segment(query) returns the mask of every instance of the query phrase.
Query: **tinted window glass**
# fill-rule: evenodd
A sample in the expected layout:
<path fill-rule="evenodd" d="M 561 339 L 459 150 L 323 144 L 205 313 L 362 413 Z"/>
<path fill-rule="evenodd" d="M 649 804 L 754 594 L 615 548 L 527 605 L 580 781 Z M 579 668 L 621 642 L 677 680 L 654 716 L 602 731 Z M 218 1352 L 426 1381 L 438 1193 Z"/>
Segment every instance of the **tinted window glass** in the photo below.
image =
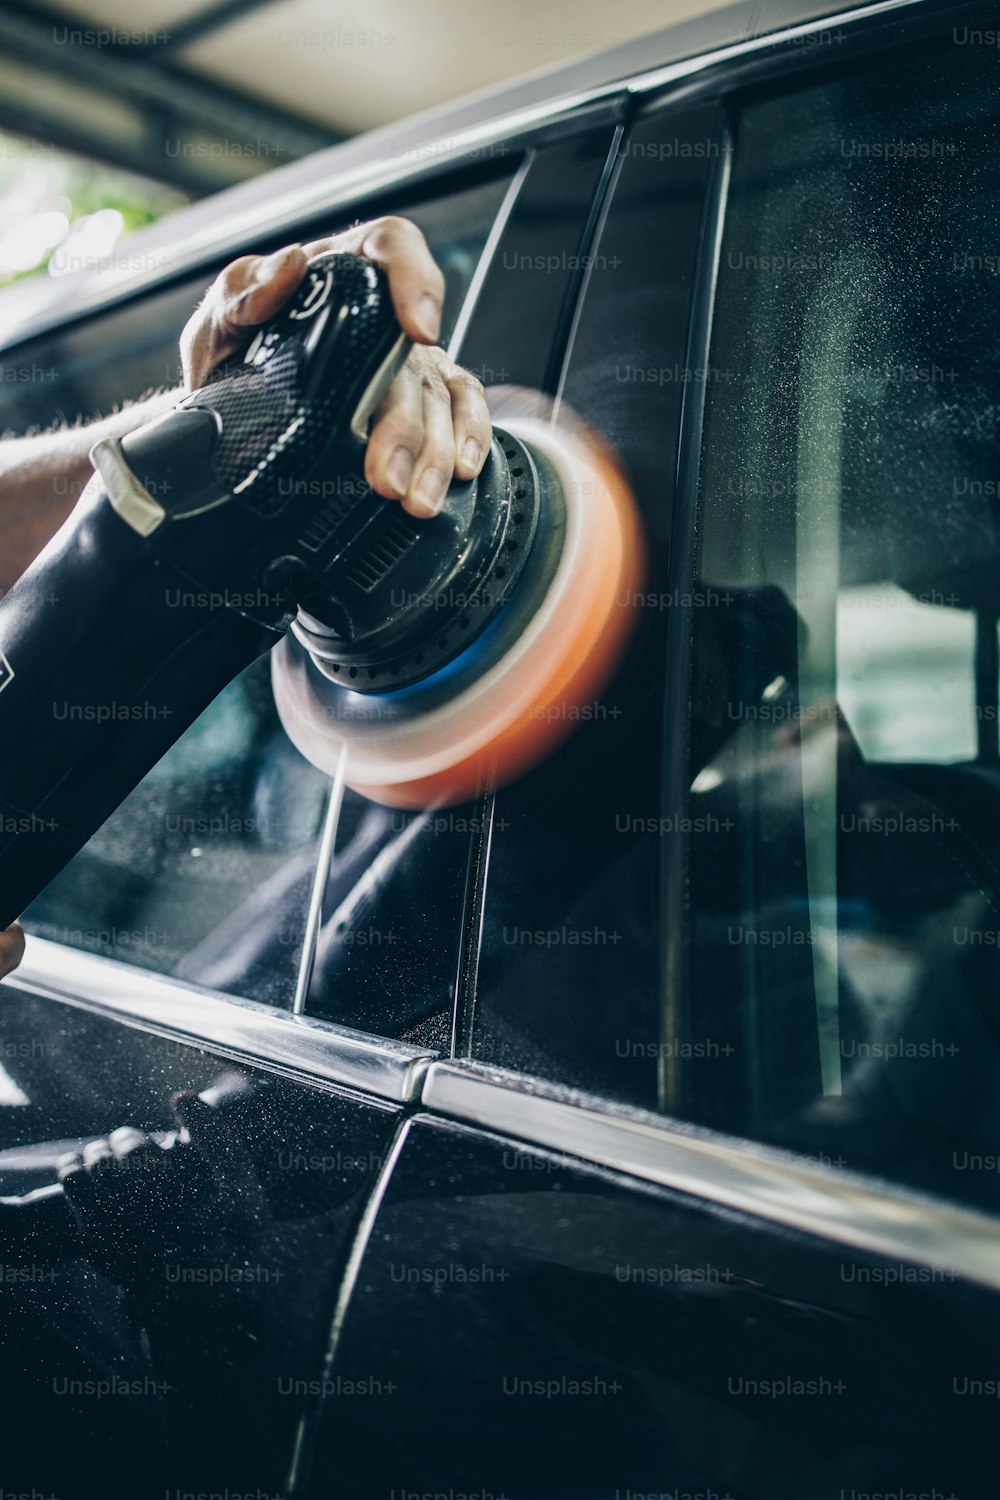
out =
<path fill-rule="evenodd" d="M 269 663 L 258 661 L 225 690 L 29 909 L 28 927 L 42 937 L 161 972 L 207 979 L 207 963 L 221 947 L 238 964 L 251 926 L 270 925 L 289 902 L 305 903 L 326 796 L 326 780 L 293 749 L 278 721 L 271 694 Z M 293 991 L 303 935 L 279 923 L 280 953 L 270 972 L 258 975 L 248 991 L 253 998 L 282 1003 Z"/>
<path fill-rule="evenodd" d="M 739 116 L 716 302 L 711 366 L 727 376 L 707 386 L 696 584 L 713 606 L 695 611 L 689 755 L 690 901 L 688 972 L 692 1038 L 712 1047 L 694 1066 L 692 1108 L 700 1118 L 855 1167 L 873 1167 L 948 1192 L 996 1198 L 988 1170 L 1000 1143 L 1000 762 L 997 738 L 1000 517 L 996 476 L 1000 351 L 995 248 L 1000 191 L 995 63 L 954 35 L 947 46 L 747 106 Z"/>
<path fill-rule="evenodd" d="M 493 812 L 475 1004 L 464 1035 L 464 1049 L 480 1059 L 649 1106 L 656 1103 L 660 1025 L 659 840 L 665 631 L 669 610 L 666 569 L 681 409 L 685 391 L 689 308 L 707 165 L 715 149 L 716 109 L 660 114 L 639 124 L 622 144 L 606 220 L 589 252 L 586 290 L 560 389 L 563 400 L 613 444 L 628 468 L 649 541 L 648 592 L 633 601 L 637 628 L 620 674 L 600 703 L 583 704 L 569 741 L 547 764 L 497 796 Z"/>
<path fill-rule="evenodd" d="M 271 1003 L 292 1003 L 328 782 L 295 752 L 276 718 L 266 662 L 258 663 L 227 689 L 28 911 L 28 928 L 60 942 Z M 8 375 L 0 387 L 0 425 L 11 430 L 109 409 L 114 402 L 177 381 L 177 335 L 205 285 L 203 279 L 33 345 L 4 367 L 29 371 L 22 381 Z M 378 204 L 371 211 L 403 211 L 419 222 L 448 281 L 445 333 L 454 325 L 515 164 L 509 157 L 487 182 L 454 190 L 422 204 Z M 336 225 L 304 225 L 301 238 L 311 238 Z"/>

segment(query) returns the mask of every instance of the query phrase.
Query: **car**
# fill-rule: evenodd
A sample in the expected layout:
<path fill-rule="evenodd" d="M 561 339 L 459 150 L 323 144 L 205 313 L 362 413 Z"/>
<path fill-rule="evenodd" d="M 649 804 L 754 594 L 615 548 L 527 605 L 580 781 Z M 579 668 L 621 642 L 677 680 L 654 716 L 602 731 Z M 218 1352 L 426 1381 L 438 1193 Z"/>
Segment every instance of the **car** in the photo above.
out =
<path fill-rule="evenodd" d="M 177 379 L 176 336 L 204 286 L 227 259 L 390 211 L 416 220 L 448 279 L 443 343 L 487 385 L 541 391 L 600 431 L 625 461 L 650 543 L 634 645 L 617 679 L 545 765 L 464 807 L 395 812 L 346 794 L 290 747 L 260 662 L 226 690 L 27 912 L 28 951 L 0 1006 L 5 1485 L 69 1497 L 222 1495 L 540 1500 L 757 1500 L 992 1496 L 1000 1339 L 1000 615 L 997 22 L 989 6 L 882 0 L 833 13 L 817 0 L 747 3 L 333 148 L 211 198 L 134 237 L 120 266 L 9 291 L 0 302 L 3 426 L 14 432 L 97 411 Z M 71 1218 L 55 1184 L 61 1158 L 88 1150 L 118 1167 L 94 1216 Z"/>

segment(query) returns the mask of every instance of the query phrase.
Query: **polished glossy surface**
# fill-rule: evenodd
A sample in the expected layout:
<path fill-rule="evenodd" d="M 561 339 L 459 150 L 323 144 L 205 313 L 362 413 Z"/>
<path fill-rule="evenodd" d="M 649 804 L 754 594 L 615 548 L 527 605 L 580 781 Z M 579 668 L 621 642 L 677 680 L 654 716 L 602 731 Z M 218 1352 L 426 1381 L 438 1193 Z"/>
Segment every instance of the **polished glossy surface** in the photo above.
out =
<path fill-rule="evenodd" d="M 375 1096 L 400 1103 L 413 1099 L 430 1052 L 313 1019 L 297 1018 L 266 1006 L 167 980 L 95 955 L 80 954 L 37 938 L 30 938 L 25 959 L 9 987 L 48 998 L 169 1037 L 203 1044 L 220 1055 L 266 1063 L 293 1075 L 360 1089 Z"/>
<path fill-rule="evenodd" d="M 0 1018 L 7 1083 L 19 1088 L 23 1100 L 0 1111 L 0 1195 L 17 1197 L 54 1178 L 58 1160 L 113 1130 L 116 1154 L 75 1187 L 73 1222 L 59 1235 L 48 1216 L 40 1233 L 32 1209 L 5 1210 L 0 1225 L 4 1283 L 0 1314 L 5 1355 L 0 1383 L 5 1418 L 4 1485 L 32 1485 L 70 1500 L 152 1500 L 174 1490 L 281 1491 L 296 1429 L 323 1363 L 327 1323 L 358 1216 L 379 1173 L 395 1127 L 396 1111 L 373 1099 L 227 1062 L 170 1037 L 136 1030 L 111 1013 L 100 1016 L 10 989 Z"/>
<path fill-rule="evenodd" d="M 945 1267 L 914 1267 L 862 1254 L 608 1171 L 582 1169 L 568 1159 L 501 1136 L 420 1117 L 413 1121 L 403 1155 L 377 1217 L 364 1270 L 344 1325 L 311 1494 L 322 1495 L 339 1483 L 347 1493 L 468 1492 L 530 1500 L 627 1500 L 655 1495 L 765 1500 L 847 1500 L 869 1495 L 941 1494 L 986 1500 L 994 1480 L 994 1418 L 990 1401 L 974 1393 L 993 1370 L 1000 1315 L 994 1294 L 968 1288 Z"/>
<path fill-rule="evenodd" d="M 75 1166 L 79 1211 L 72 1235 L 1 1220 L 5 1274 L 0 1308 L 6 1417 L 5 1488 L 49 1490 L 61 1500 L 180 1500 L 184 1493 L 314 1500 L 398 1500 L 426 1494 L 496 1500 L 858 1500 L 873 1495 L 993 1500 L 999 1279 L 994 1222 L 804 1158 L 637 1110 L 634 1081 L 584 1096 L 586 1056 L 612 1025 L 630 977 L 580 973 L 580 990 L 520 992 L 516 975 L 495 986 L 492 1015 L 521 1006 L 544 1035 L 537 1077 L 428 1056 L 451 1037 L 467 1052 L 491 1008 L 480 1009 L 479 939 L 491 883 L 491 801 L 468 810 L 476 825 L 417 837 L 453 839 L 448 859 L 380 864 L 392 874 L 407 941 L 385 958 L 343 938 L 372 928 L 365 871 L 409 832 L 375 822 L 343 871 L 344 924 L 329 923 L 324 1011 L 376 1030 L 427 1031 L 410 1047 L 233 1002 L 217 992 L 269 963 L 267 922 L 247 949 L 220 952 L 213 993 L 72 953 L 32 961 L 0 990 L 0 1198 L 52 1183 L 58 1157 L 126 1124 L 139 1131 L 89 1154 L 151 1164 L 149 1172 L 96 1165 L 92 1202 Z M 565 384 L 600 402 L 611 334 L 629 329 L 620 302 L 655 294 L 657 267 L 669 266 L 679 313 L 649 366 L 667 380 L 690 356 L 680 338 L 690 289 L 680 262 L 654 243 L 640 278 L 552 273 L 543 350 L 512 325 L 518 368 L 552 379 L 554 356 L 578 333 Z M 676 399 L 656 381 L 620 381 L 602 410 L 651 496 L 674 470 Z M 488 364 L 518 304 L 501 279 L 504 248 L 531 247 L 531 225 L 511 211 L 479 289 L 478 310 L 495 309 L 475 360 Z M 732 28 L 767 30 L 783 12 L 742 7 L 696 30 L 763 60 L 772 42 Z M 642 1098 L 655 1088 L 666 993 L 652 993 Z M 264 232 L 265 207 L 243 192 L 221 235 Z M 670 203 L 672 115 L 640 138 L 663 151 L 662 198 Z M 814 65 L 813 28 L 788 34 L 787 66 Z M 211 241 L 208 210 L 191 219 L 181 257 Z M 575 204 L 564 256 L 578 252 L 590 205 Z M 117 1375 L 153 1382 L 130 1391 L 94 1386 Z M 448 939 L 436 948 L 426 909 L 441 911 Z M 709 62 L 697 58 L 674 81 L 710 76 Z M 355 806 L 343 831 L 349 841 L 368 814 Z M 607 764 L 632 795 L 632 766 Z M 901 18 L 933 6 L 876 7 Z M 175 1094 L 203 1090 L 207 1112 Z M 585 338 L 587 305 L 602 314 Z M 668 503 L 655 519 L 668 539 Z"/>
<path fill-rule="evenodd" d="M 632 1110 L 614 1111 L 603 1101 L 552 1089 L 533 1079 L 467 1065 L 436 1062 L 429 1067 L 420 1096 L 421 1107 L 540 1147 L 558 1151 L 725 1207 L 848 1246 L 918 1266 L 946 1268 L 949 1273 L 1000 1291 L 1000 1243 L 994 1219 L 856 1175 L 805 1156 L 750 1147 L 746 1142 Z"/>

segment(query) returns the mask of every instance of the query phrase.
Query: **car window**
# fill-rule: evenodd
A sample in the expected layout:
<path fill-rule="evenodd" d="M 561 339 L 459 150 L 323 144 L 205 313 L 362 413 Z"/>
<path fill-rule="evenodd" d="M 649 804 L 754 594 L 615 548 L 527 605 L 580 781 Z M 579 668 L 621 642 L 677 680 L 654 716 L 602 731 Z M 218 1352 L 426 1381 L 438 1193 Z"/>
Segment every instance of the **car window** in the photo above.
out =
<path fill-rule="evenodd" d="M 668 607 L 667 568 L 680 417 L 686 389 L 688 321 L 706 173 L 716 147 L 716 107 L 660 113 L 640 122 L 620 145 L 606 216 L 588 256 L 588 277 L 560 387 L 561 399 L 615 447 L 629 474 L 648 538 L 649 573 L 639 597 L 625 602 L 635 613 L 636 631 L 620 673 L 600 701 L 581 705 L 570 738 L 548 762 L 498 795 L 490 808 L 489 862 L 460 1050 L 478 1059 L 647 1106 L 656 1103 L 661 981 L 659 909 L 660 771 L 664 730 L 663 676 Z"/>
<path fill-rule="evenodd" d="M 470 972 L 467 935 L 478 930 L 479 878 L 490 830 L 489 810 L 478 803 L 404 811 L 378 807 L 348 792 L 324 896 L 322 924 L 306 1012 L 449 1051 L 453 1043 L 456 996 L 463 996 Z M 489 269 L 464 332 L 458 357 L 489 386 L 544 386 L 568 311 L 574 307 L 581 263 L 579 250 L 616 136 L 603 104 L 596 115 L 580 118 L 573 133 L 532 153 L 514 204 L 499 230 Z M 257 960 L 265 966 L 270 960 L 266 942 Z"/>
<path fill-rule="evenodd" d="M 277 1005 L 291 1005 L 303 943 L 303 929 L 330 783 L 294 750 L 276 718 L 266 660 L 257 663 L 226 689 L 27 912 L 28 930 L 58 942 Z M 113 403 L 178 380 L 177 335 L 206 284 L 203 277 L 32 344 L 6 360 L 0 394 L 0 426 L 12 432 L 107 411 Z M 407 213 L 422 227 L 447 279 L 444 338 L 454 325 L 493 222 L 509 186 L 517 161 L 497 156 L 482 180 L 467 181 L 416 202 L 378 203 L 370 211 Z M 303 225 L 300 238 L 309 239 L 339 226 L 330 223 Z M 262 932 L 270 937 L 267 963 L 257 960 Z"/>
<path fill-rule="evenodd" d="M 1000 198 L 995 60 L 955 34 L 930 49 L 826 78 L 783 96 L 748 100 L 735 116 L 731 182 L 719 261 L 710 366 L 726 376 L 707 385 L 693 589 L 709 606 L 691 611 L 690 680 L 675 684 L 685 732 L 687 859 L 669 917 L 692 1059 L 684 1107 L 702 1121 L 790 1146 L 822 1161 L 878 1171 L 943 1192 L 996 1203 L 1000 1113 L 1000 764 L 999 745 L 1000 489 L 997 484 L 1000 340 L 996 229 Z"/>

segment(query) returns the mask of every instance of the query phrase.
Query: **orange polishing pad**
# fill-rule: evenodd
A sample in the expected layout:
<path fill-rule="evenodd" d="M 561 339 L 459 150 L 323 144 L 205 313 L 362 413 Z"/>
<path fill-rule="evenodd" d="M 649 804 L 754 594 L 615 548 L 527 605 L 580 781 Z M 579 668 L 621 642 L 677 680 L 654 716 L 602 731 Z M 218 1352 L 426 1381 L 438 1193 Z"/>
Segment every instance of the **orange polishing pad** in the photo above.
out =
<path fill-rule="evenodd" d="M 346 744 L 346 783 L 375 802 L 406 809 L 466 802 L 487 784 L 502 784 L 519 777 L 550 754 L 605 691 L 621 659 L 636 617 L 635 601 L 644 582 L 644 538 L 632 492 L 608 444 L 562 407 L 556 420 L 548 402 L 530 392 L 492 391 L 492 417 L 546 462 L 564 504 L 565 526 L 561 549 L 537 606 L 502 655 L 477 678 L 458 687 L 453 698 L 438 690 L 426 710 L 399 715 L 388 693 L 384 716 L 351 712 L 356 695 L 324 675 L 300 644 L 289 636 L 272 654 L 274 691 L 280 717 L 293 743 L 319 768 L 333 775 Z"/>

